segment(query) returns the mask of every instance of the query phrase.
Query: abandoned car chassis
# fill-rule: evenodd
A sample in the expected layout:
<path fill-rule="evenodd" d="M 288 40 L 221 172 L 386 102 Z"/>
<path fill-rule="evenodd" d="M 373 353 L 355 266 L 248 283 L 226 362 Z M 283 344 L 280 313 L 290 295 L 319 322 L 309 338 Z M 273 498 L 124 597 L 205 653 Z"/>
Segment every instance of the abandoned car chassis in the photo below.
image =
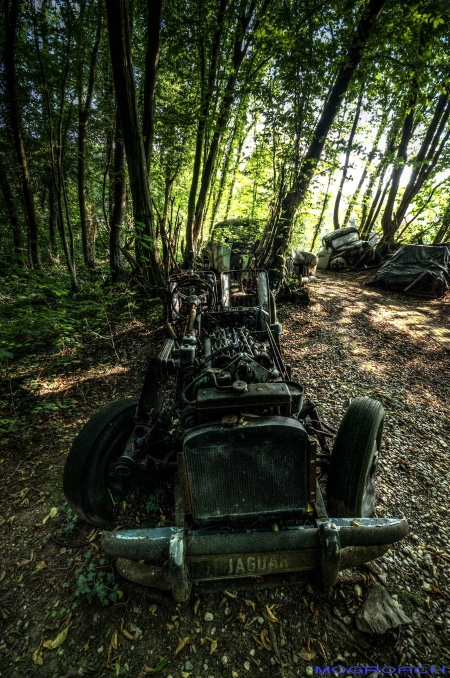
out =
<path fill-rule="evenodd" d="M 168 336 L 159 356 L 151 360 L 139 401 L 124 399 L 106 406 L 85 425 L 71 448 L 64 471 L 64 490 L 70 505 L 81 518 L 98 525 L 114 520 L 114 507 L 125 496 L 137 474 L 172 473 L 174 477 L 175 518 L 173 527 L 103 532 L 102 548 L 117 559 L 118 572 L 134 582 L 171 590 L 176 600 L 187 601 L 193 581 L 312 570 L 318 573 L 324 586 L 335 585 L 339 570 L 362 564 L 385 553 L 391 545 L 409 532 L 406 519 L 371 518 L 375 502 L 375 478 L 385 413 L 380 402 L 366 398 L 355 398 L 344 416 L 330 453 L 328 441 L 336 432 L 322 421 L 313 402 L 304 399 L 302 386 L 293 380 L 280 352 L 280 329 L 266 271 L 258 270 L 221 272 L 203 271 L 170 277 L 165 304 Z M 326 507 L 322 493 L 326 475 Z"/>

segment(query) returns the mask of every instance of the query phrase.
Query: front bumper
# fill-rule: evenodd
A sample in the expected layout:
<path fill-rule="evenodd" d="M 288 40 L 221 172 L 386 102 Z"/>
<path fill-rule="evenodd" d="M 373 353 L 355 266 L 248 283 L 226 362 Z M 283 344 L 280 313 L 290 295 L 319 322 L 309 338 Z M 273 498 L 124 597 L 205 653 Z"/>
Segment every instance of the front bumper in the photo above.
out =
<path fill-rule="evenodd" d="M 273 532 L 267 528 L 186 530 L 174 527 L 117 531 L 102 534 L 102 544 L 105 552 L 118 559 L 117 566 L 121 575 L 140 584 L 171 590 L 176 600 L 182 602 L 188 600 L 193 581 L 259 576 L 283 572 L 318 571 L 324 586 L 335 585 L 340 570 L 362 564 L 383 555 L 392 544 L 404 538 L 409 532 L 407 519 L 363 518 L 329 518 L 325 520 L 316 519 L 313 526 L 301 526 L 285 527 Z"/>

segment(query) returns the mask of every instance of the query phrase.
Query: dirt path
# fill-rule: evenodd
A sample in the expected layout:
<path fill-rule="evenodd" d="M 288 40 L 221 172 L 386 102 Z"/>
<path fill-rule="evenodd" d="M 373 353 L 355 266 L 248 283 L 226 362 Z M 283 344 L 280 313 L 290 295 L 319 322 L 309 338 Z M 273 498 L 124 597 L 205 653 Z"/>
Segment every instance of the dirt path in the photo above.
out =
<path fill-rule="evenodd" d="M 45 364 L 45 355 L 23 362 L 18 376 L 5 384 L 5 401 L 12 395 L 19 420 L 22 407 L 41 408 L 33 421 L 33 446 L 10 452 L 6 435 L 0 466 L 3 491 L 0 500 L 1 553 L 0 570 L 0 674 L 1 678 L 128 675 L 132 678 L 148 675 L 183 677 L 307 676 L 334 661 L 342 666 L 389 666 L 450 663 L 450 547 L 449 542 L 450 352 L 432 337 L 435 330 L 449 330 L 450 300 L 428 302 L 388 294 L 363 286 L 364 278 L 321 276 L 311 288 L 312 304 L 306 309 L 287 306 L 279 311 L 284 327 L 283 343 L 286 361 L 292 364 L 294 374 L 331 424 L 337 426 L 351 398 L 363 394 L 382 400 L 386 411 L 385 439 L 377 490 L 377 516 L 407 516 L 412 534 L 369 569 L 362 567 L 344 574 L 334 592 L 328 596 L 310 577 L 290 576 L 197 585 L 190 604 L 178 605 L 169 596 L 120 580 L 109 561 L 102 562 L 98 531 L 74 521 L 65 508 L 60 486 L 64 461 L 70 442 L 91 413 L 113 398 L 136 394 L 148 353 L 159 339 L 158 329 L 152 334 L 142 322 L 114 338 L 119 364 L 110 346 L 108 357 L 87 362 L 90 347 L 76 364 L 69 361 L 63 372 Z M 414 622 L 380 637 L 357 633 L 353 619 L 357 606 L 353 586 L 360 585 L 364 599 L 373 582 L 382 582 Z M 118 585 L 116 603 L 104 608 L 98 598 L 109 594 Z M 99 592 L 90 604 L 82 594 L 87 582 Z M 265 649 L 275 636 L 279 653 Z M 279 622 L 269 622 L 267 605 Z M 142 522 L 150 519 L 144 513 L 133 518 Z M 22 398 L 28 387 L 29 401 Z"/>

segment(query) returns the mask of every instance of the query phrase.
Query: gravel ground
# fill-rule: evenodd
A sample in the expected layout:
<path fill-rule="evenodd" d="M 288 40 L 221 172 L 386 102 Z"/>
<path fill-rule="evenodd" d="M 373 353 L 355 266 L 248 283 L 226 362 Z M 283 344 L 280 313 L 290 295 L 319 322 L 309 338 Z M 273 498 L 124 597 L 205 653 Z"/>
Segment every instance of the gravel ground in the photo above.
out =
<path fill-rule="evenodd" d="M 363 277 L 321 275 L 311 289 L 311 305 L 305 309 L 286 305 L 279 311 L 284 327 L 283 343 L 286 361 L 292 364 L 294 377 L 304 385 L 307 395 L 316 401 L 327 423 L 337 426 L 351 399 L 360 394 L 380 399 L 386 410 L 384 444 L 378 481 L 376 516 L 407 516 L 411 529 L 411 535 L 374 563 L 342 573 L 336 589 L 325 593 L 312 577 L 290 575 L 196 585 L 190 604 L 178 605 L 169 596 L 114 578 L 107 579 L 110 590 L 116 582 L 120 592 L 115 604 L 104 608 L 95 595 L 91 604 L 80 594 L 80 574 L 94 572 L 95 582 L 114 573 L 112 561 L 102 561 L 98 531 L 70 519 L 60 489 L 64 460 L 70 442 L 89 415 L 112 398 L 136 394 L 148 350 L 160 337 L 136 326 L 114 338 L 118 356 L 127 356 L 118 367 L 113 360 L 79 367 L 60 378 L 53 391 L 48 385 L 44 402 L 67 403 L 67 411 L 50 413 L 42 428 L 42 445 L 37 445 L 31 460 L 5 455 L 0 462 L 0 472 L 5 490 L 0 501 L 0 525 L 2 529 L 2 557 L 0 565 L 0 672 L 1 678 L 128 675 L 133 678 L 155 674 L 164 678 L 238 678 L 256 676 L 310 676 L 330 665 L 368 667 L 433 665 L 440 668 L 450 661 L 450 622 L 449 471 L 450 388 L 448 378 L 450 353 L 431 336 L 433 328 L 449 328 L 450 300 L 427 302 L 367 288 Z M 383 585 L 413 622 L 380 635 L 357 632 L 354 615 L 375 584 Z M 136 515 L 135 520 L 148 521 L 147 516 Z M 366 671 L 376 675 L 376 667 Z"/>

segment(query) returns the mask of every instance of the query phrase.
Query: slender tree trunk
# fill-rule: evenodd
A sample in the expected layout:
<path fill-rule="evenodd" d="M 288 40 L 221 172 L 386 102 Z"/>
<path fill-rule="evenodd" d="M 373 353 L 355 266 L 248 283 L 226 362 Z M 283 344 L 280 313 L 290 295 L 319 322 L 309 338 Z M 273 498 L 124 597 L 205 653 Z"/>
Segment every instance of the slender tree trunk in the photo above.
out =
<path fill-rule="evenodd" d="M 148 173 L 150 169 L 154 132 L 154 115 L 155 99 L 156 79 L 159 61 L 160 43 L 160 36 L 162 9 L 162 0 L 147 0 L 147 12 L 148 16 L 147 25 L 147 46 L 145 66 L 144 101 L 143 124 L 143 134 L 147 168 Z"/>
<path fill-rule="evenodd" d="M 363 185 L 371 164 L 373 161 L 378 150 L 378 146 L 382 135 L 383 134 L 387 123 L 388 113 L 387 107 L 383 109 L 382 117 L 374 142 L 371 150 L 368 156 L 360 179 L 358 185 L 349 202 L 342 225 L 342 227 L 346 227 L 349 221 L 353 209 L 357 202 Z"/>
<path fill-rule="evenodd" d="M 84 263 L 89 268 L 94 268 L 95 264 L 95 239 L 89 227 L 89 220 L 87 215 L 86 200 L 86 143 L 87 125 L 90 114 L 95 82 L 95 74 L 102 27 L 101 23 L 102 19 L 101 9 L 99 9 L 99 20 L 96 33 L 94 45 L 90 57 L 90 63 L 86 99 L 84 99 L 83 82 L 83 76 L 81 68 L 78 95 L 79 102 L 78 139 L 78 195 L 82 241 Z"/>
<path fill-rule="evenodd" d="M 256 1 L 252 0 L 248 12 L 243 12 L 239 17 L 234 46 L 233 65 L 226 86 L 216 123 L 208 154 L 203 169 L 199 193 L 197 198 L 192 236 L 194 252 L 201 232 L 205 212 L 207 195 L 210 187 L 219 145 L 225 128 L 228 122 L 235 95 L 235 90 L 238 74 L 250 44 L 247 34 L 255 9 Z M 261 7 L 261 17 L 265 14 L 268 0 Z"/>
<path fill-rule="evenodd" d="M 52 257 L 57 257 L 58 253 L 57 234 L 57 218 L 55 189 L 52 175 L 48 182 L 48 189 L 49 211 L 49 230 L 50 250 Z"/>
<path fill-rule="evenodd" d="M 369 234 L 372 222 L 372 217 L 378 204 L 379 199 L 382 192 L 383 181 L 390 163 L 391 164 L 399 131 L 398 126 L 398 121 L 394 121 L 388 136 L 386 148 L 383 156 L 375 170 L 372 173 L 366 190 L 363 197 L 362 204 L 362 210 L 360 224 L 360 230 L 361 236 L 366 236 Z M 375 198 L 372 201 L 373 189 L 378 180 L 378 186 Z M 386 185 L 389 186 L 392 175 Z"/>
<path fill-rule="evenodd" d="M 120 254 L 121 250 L 121 232 L 123 221 L 126 202 L 125 154 L 120 125 L 120 119 L 118 111 L 116 115 L 114 158 L 114 206 L 110 223 L 110 264 L 111 278 L 113 283 L 117 281 L 122 271 L 122 267 Z"/>
<path fill-rule="evenodd" d="M 350 158 L 354 138 L 360 117 L 361 109 L 364 87 L 362 87 L 357 104 L 353 122 L 348 141 L 344 165 L 334 207 L 333 218 L 334 229 L 336 230 L 340 228 L 339 217 L 339 210 L 342 194 L 342 192 L 347 176 Z"/>
<path fill-rule="evenodd" d="M 381 190 L 381 181 L 380 183 L 379 190 L 377 193 L 377 199 L 372 206 L 371 212 L 367 221 L 364 233 L 365 236 L 369 236 L 373 229 L 382 207 L 387 193 L 390 185 L 390 181 L 389 180 Z"/>
<path fill-rule="evenodd" d="M 317 239 L 321 231 L 324 218 L 325 212 L 327 208 L 329 201 L 331 195 L 329 191 L 332 178 L 332 172 L 330 172 L 327 188 L 325 192 L 324 198 L 322 203 L 322 207 L 318 222 L 314 231 L 313 237 L 310 249 L 313 253 L 316 243 Z"/>
<path fill-rule="evenodd" d="M 22 258 L 24 254 L 24 247 L 20 225 L 17 213 L 15 201 L 12 189 L 10 185 L 4 160 L 2 155 L 0 152 L 0 189 L 3 195 L 11 227 L 12 237 L 13 235 L 14 254 Z"/>
<path fill-rule="evenodd" d="M 69 59 L 71 39 L 70 34 L 67 41 L 66 54 L 66 62 L 62 77 L 60 101 L 57 124 L 56 141 L 54 137 L 52 108 L 39 41 L 36 14 L 33 8 L 33 21 L 35 46 L 42 79 L 43 101 L 47 119 L 49 138 L 49 146 L 51 162 L 50 166 L 52 174 L 53 184 L 56 193 L 57 211 L 58 209 L 57 221 L 63 246 L 68 271 L 71 281 L 72 292 L 78 291 L 76 276 L 76 266 L 74 256 L 74 249 L 73 234 L 70 219 L 63 167 L 63 150 L 68 124 L 66 126 L 66 132 L 63 131 L 63 121 L 65 101 L 65 93 L 69 68 Z M 65 218 L 66 216 L 70 239 L 70 248 L 67 238 L 65 226 Z M 71 120 L 69 115 L 67 123 Z"/>
<path fill-rule="evenodd" d="M 242 127 L 244 122 L 241 115 L 242 107 L 245 111 L 246 107 L 245 102 L 239 109 L 236 115 L 236 120 L 229 138 L 229 142 L 225 150 L 223 159 L 221 163 L 221 175 L 217 195 L 214 200 L 210 224 L 212 230 L 223 196 L 231 162 L 236 139 L 239 127 L 241 127 L 240 134 L 241 135 L 237 142 L 238 146 L 242 148 L 243 143 L 251 127 Z"/>
<path fill-rule="evenodd" d="M 419 151 L 415 159 L 416 166 L 413 169 L 401 200 L 396 212 L 394 220 L 397 225 L 401 223 L 411 203 L 422 187 L 426 179 L 434 168 L 445 145 L 438 146 L 442 133 L 447 123 L 450 113 L 450 103 L 448 100 L 448 94 L 442 94 L 438 100 L 434 115 L 429 125 Z"/>
<path fill-rule="evenodd" d="M 339 72 L 315 129 L 312 140 L 290 190 L 284 197 L 281 208 L 281 213 L 275 226 L 276 233 L 270 258 L 269 264 L 273 266 L 287 250 L 291 239 L 294 216 L 298 208 L 304 200 L 312 178 L 315 172 L 323 150 L 328 134 L 342 103 L 343 97 L 347 90 L 354 72 L 359 64 L 370 34 L 375 23 L 385 4 L 385 0 L 371 0 L 363 13 L 354 34 L 351 45 L 348 51 L 343 65 Z"/>
<path fill-rule="evenodd" d="M 227 200 L 225 213 L 224 218 L 226 220 L 230 211 L 236 179 L 238 169 L 242 153 L 243 147 L 245 140 L 245 135 L 240 140 L 236 152 L 235 162 L 232 169 L 230 185 L 229 184 L 228 196 Z"/>
<path fill-rule="evenodd" d="M 3 9 L 5 29 L 4 38 L 4 61 L 10 118 L 16 152 L 21 175 L 22 187 L 28 226 L 28 235 L 31 263 L 34 268 L 40 268 L 38 234 L 38 228 L 26 154 L 23 138 L 22 123 L 22 118 L 20 110 L 17 85 L 15 55 L 15 49 L 18 15 L 20 4 L 15 0 L 3 0 Z"/>
<path fill-rule="evenodd" d="M 130 7 L 127 0 L 106 0 L 110 49 L 115 89 L 127 162 L 132 199 L 139 258 L 139 264 L 142 268 L 148 281 L 155 284 L 161 284 L 162 280 L 159 262 L 159 254 L 155 246 L 155 234 L 148 177 L 146 157 L 140 126 L 131 50 L 131 26 Z"/>
<path fill-rule="evenodd" d="M 166 177 L 165 182 L 164 202 L 162 218 L 161 217 L 160 229 L 163 258 L 163 265 L 166 278 L 169 274 L 171 262 L 170 261 L 170 235 L 167 230 L 167 223 L 172 187 L 176 174 L 171 177 Z"/>
<path fill-rule="evenodd" d="M 216 26 L 212 43 L 208 74 L 208 78 L 206 82 L 206 69 L 203 36 L 199 35 L 199 52 L 200 68 L 201 98 L 202 102 L 197 125 L 196 142 L 192 178 L 188 201 L 188 211 L 186 229 L 186 245 L 184 257 L 185 266 L 192 264 L 194 256 L 194 227 L 197 193 L 200 176 L 202 157 L 206 143 L 205 139 L 208 116 L 213 96 L 217 70 L 217 65 L 224 23 L 224 17 L 227 4 L 227 0 L 220 0 L 217 15 Z M 199 16 L 200 23 L 203 18 Z"/>
<path fill-rule="evenodd" d="M 450 201 L 446 208 L 442 219 L 442 223 L 433 241 L 433 244 L 439 244 L 445 241 L 450 231 Z"/>
<path fill-rule="evenodd" d="M 407 112 L 404 120 L 400 142 L 397 153 L 396 160 L 392 173 L 391 185 L 387 201 L 381 221 L 383 232 L 383 240 L 387 246 L 391 246 L 394 235 L 398 227 L 393 212 L 402 174 L 407 161 L 407 149 L 413 133 L 414 120 L 417 97 L 417 88 L 415 80 L 412 85 L 412 89 L 407 106 Z"/>

